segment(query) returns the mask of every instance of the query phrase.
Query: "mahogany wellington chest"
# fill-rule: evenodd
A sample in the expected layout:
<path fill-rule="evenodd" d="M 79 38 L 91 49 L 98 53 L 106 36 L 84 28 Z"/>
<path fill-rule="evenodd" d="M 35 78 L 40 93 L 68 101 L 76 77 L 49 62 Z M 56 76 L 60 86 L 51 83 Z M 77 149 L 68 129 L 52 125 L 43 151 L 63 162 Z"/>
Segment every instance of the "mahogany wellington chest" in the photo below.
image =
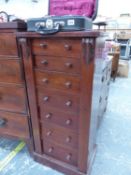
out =
<path fill-rule="evenodd" d="M 16 35 L 15 33 L 19 31 L 25 31 L 26 29 L 26 24 L 22 22 L 8 22 L 6 23 L 0 23 L 0 135 L 2 136 L 18 138 L 27 140 L 28 138 L 29 140 L 29 130 L 28 115 L 29 117 L 27 98 L 25 84 L 23 66 L 19 51 L 17 42 Z"/>
<path fill-rule="evenodd" d="M 69 175 L 82 175 L 89 174 L 96 150 L 96 139 L 98 120 L 98 116 L 100 105 L 102 92 L 101 90 L 103 82 L 109 87 L 109 79 L 105 82 L 103 76 L 107 71 L 109 76 L 110 69 L 105 69 L 107 60 L 106 55 L 104 58 L 104 47 L 105 37 L 100 34 L 99 32 L 84 31 L 82 32 L 61 32 L 54 35 L 41 35 L 34 32 L 23 32 L 17 33 L 17 35 L 22 53 L 29 100 L 29 105 L 30 109 L 34 144 L 34 156 L 35 160 Z M 103 91 L 108 95 L 108 92 Z M 105 101 L 105 96 L 103 96 L 103 97 Z"/>

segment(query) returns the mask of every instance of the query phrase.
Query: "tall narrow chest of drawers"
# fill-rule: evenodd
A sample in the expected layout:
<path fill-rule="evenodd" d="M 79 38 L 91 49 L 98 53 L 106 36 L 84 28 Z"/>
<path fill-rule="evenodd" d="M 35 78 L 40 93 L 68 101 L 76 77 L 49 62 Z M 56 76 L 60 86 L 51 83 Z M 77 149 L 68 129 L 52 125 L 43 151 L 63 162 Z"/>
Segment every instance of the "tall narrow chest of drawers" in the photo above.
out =
<path fill-rule="evenodd" d="M 98 92 L 98 96 L 95 102 L 92 102 L 93 98 L 93 94 L 97 94 L 93 92 L 98 84 L 94 80 L 95 76 L 95 67 L 97 67 L 96 60 L 98 57 L 102 58 L 102 54 L 104 46 L 104 37 L 99 37 L 99 33 L 95 32 L 72 32 L 60 33 L 53 35 L 41 35 L 34 33 L 26 32 L 22 32 L 17 34 L 17 35 L 22 53 L 29 100 L 29 104 L 31 115 L 32 128 L 34 141 L 34 156 L 35 160 L 69 175 L 84 175 L 89 173 L 95 152 L 96 148 L 95 138 L 97 129 L 96 123 L 90 118 L 97 118 L 98 112 L 100 92 Z M 97 80 L 101 82 L 101 74 Z M 99 42 L 95 43 L 97 39 Z"/>
<path fill-rule="evenodd" d="M 18 49 L 18 46 L 15 33 L 19 31 L 23 31 L 27 29 L 25 23 L 21 22 L 10 22 L 8 23 L 1 23 L 0 26 L 0 136 L 19 138 L 27 140 L 29 139 L 29 132 L 28 115 L 29 117 L 27 98 L 25 84 L 23 66 L 22 61 L 20 57 L 20 53 Z"/>

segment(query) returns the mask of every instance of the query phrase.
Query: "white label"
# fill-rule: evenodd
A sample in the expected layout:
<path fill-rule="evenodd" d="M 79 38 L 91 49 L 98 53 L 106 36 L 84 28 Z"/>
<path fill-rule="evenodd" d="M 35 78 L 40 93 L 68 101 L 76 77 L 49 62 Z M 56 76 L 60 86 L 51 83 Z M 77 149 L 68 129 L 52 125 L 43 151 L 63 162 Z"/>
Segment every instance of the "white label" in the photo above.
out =
<path fill-rule="evenodd" d="M 75 20 L 73 19 L 71 19 L 67 21 L 67 25 L 71 25 L 69 26 L 73 25 L 71 26 L 75 25 Z"/>

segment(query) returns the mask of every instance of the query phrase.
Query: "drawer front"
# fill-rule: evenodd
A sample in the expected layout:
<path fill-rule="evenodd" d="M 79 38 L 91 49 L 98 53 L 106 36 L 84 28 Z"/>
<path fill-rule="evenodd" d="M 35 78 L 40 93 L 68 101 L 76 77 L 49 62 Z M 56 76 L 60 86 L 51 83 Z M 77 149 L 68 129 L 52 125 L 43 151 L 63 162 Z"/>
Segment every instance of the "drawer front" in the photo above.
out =
<path fill-rule="evenodd" d="M 5 135 L 12 136 L 20 138 L 28 139 L 29 138 L 29 134 L 28 121 L 27 116 L 20 114 L 5 112 L 0 111 L 0 135 Z"/>
<path fill-rule="evenodd" d="M 74 59 L 70 58 L 61 57 L 41 56 L 35 56 L 34 59 L 35 63 L 35 67 L 38 68 L 45 70 L 54 71 L 64 72 L 69 73 L 76 74 L 80 74 L 80 60 L 75 58 Z"/>
<path fill-rule="evenodd" d="M 44 145 L 44 154 L 45 154 L 51 157 L 56 158 L 56 159 L 67 163 L 72 165 L 77 166 L 77 159 L 78 161 L 77 151 L 74 149 L 68 149 L 60 146 L 52 142 L 48 142 L 47 140 L 44 140 L 43 147 Z"/>
<path fill-rule="evenodd" d="M 59 111 L 59 109 L 56 110 L 56 109 L 48 107 L 44 108 L 40 108 L 40 117 L 42 122 L 47 122 L 51 124 L 53 124 L 53 123 L 68 129 L 73 130 L 77 132 L 78 130 L 78 114 L 66 113 Z"/>
<path fill-rule="evenodd" d="M 64 128 L 57 125 L 49 124 L 45 122 L 42 125 L 42 137 L 44 141 L 44 139 L 49 140 L 58 143 L 61 145 L 65 146 L 66 147 L 71 147 L 77 149 L 78 145 L 78 143 L 77 134 L 75 132 L 71 132 L 70 130 Z"/>
<path fill-rule="evenodd" d="M 25 89 L 22 87 L 16 87 L 12 86 L 8 87 L 4 87 L 0 86 L 0 109 L 4 110 L 9 111 L 15 112 L 26 113 L 26 102 Z"/>
<path fill-rule="evenodd" d="M 63 110 L 77 114 L 78 114 L 79 110 L 79 97 L 65 93 L 60 92 L 51 90 L 50 91 L 46 89 L 40 88 L 38 90 L 38 102 L 40 106 L 40 109 L 44 109 L 45 110 L 48 106 L 53 107 L 58 109 Z"/>
<path fill-rule="evenodd" d="M 45 55 L 62 56 L 72 57 L 76 57 L 80 58 L 80 54 L 82 49 L 81 44 L 81 40 L 77 39 L 73 38 L 75 39 L 68 39 L 66 40 L 57 38 L 57 40 L 55 39 L 36 39 L 32 40 L 32 49 L 33 53 L 37 55 L 37 54 L 42 55 L 40 54 Z"/>
<path fill-rule="evenodd" d="M 18 55 L 17 48 L 16 39 L 15 34 L 11 33 L 1 33 L 0 36 L 0 57 L 1 55 L 10 56 L 16 56 Z"/>
<path fill-rule="evenodd" d="M 23 79 L 23 77 L 22 73 L 23 73 L 21 69 L 21 64 L 20 60 L 9 60 L 3 59 L 1 60 L 0 58 L 0 82 L 15 83 L 22 83 Z"/>
<path fill-rule="evenodd" d="M 51 73 L 51 72 L 49 73 L 37 71 L 35 71 L 36 81 L 38 85 L 42 85 L 43 87 L 52 88 L 58 89 L 75 92 L 79 92 L 80 90 L 80 78 L 76 76 L 70 76 L 60 73 Z"/>

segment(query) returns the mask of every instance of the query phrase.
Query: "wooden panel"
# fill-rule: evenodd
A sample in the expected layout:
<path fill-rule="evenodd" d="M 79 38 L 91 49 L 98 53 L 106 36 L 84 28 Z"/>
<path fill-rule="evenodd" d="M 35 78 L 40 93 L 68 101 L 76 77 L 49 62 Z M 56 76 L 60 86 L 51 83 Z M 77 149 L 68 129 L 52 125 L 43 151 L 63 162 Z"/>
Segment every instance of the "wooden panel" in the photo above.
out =
<path fill-rule="evenodd" d="M 21 67 L 21 61 L 19 60 L 2 59 L 0 59 L 0 60 L 0 82 L 15 83 L 22 83 L 23 81 L 23 73 Z"/>
<path fill-rule="evenodd" d="M 79 97 L 75 96 L 71 94 L 65 93 L 58 91 L 53 90 L 51 91 L 50 89 L 50 91 L 44 88 L 39 87 L 38 90 L 38 102 L 40 106 L 40 109 L 46 109 L 48 106 L 58 108 L 56 109 L 63 110 L 77 114 L 78 114 L 79 110 Z"/>
<path fill-rule="evenodd" d="M 34 57 L 35 67 L 38 68 L 45 70 L 54 71 L 66 72 L 67 73 L 80 74 L 80 60 L 76 58 L 72 59 L 73 58 L 57 57 L 51 56 L 47 56 L 43 55 L 45 56 L 36 56 Z"/>
<path fill-rule="evenodd" d="M 34 54 L 45 55 L 62 56 L 72 57 L 76 57 L 79 58 L 81 53 L 81 44 L 79 39 L 63 39 L 57 38 L 57 40 L 52 38 L 53 39 L 49 38 L 51 39 L 36 39 L 32 40 L 32 50 Z"/>
<path fill-rule="evenodd" d="M 3 120 L 3 124 L 4 125 L 0 124 L 0 135 L 4 134 L 5 135 L 12 136 L 24 139 L 28 139 L 29 137 L 29 132 L 28 121 L 27 116 L 20 114 L 6 112 L 0 111 L 0 122 L 1 124 Z"/>
<path fill-rule="evenodd" d="M 77 151 L 74 149 L 69 149 L 59 146 L 59 145 L 52 142 L 48 142 L 47 140 L 44 140 L 43 144 L 44 148 L 44 154 L 48 155 L 49 156 L 65 162 L 69 164 L 77 166 Z"/>
<path fill-rule="evenodd" d="M 27 101 L 26 103 L 25 89 L 22 87 L 9 86 L 7 87 L 0 86 L 0 109 L 8 111 L 17 112 L 26 113 L 26 107 Z"/>
<path fill-rule="evenodd" d="M 52 141 L 58 143 L 63 146 L 68 147 L 70 147 L 76 149 L 78 146 L 78 139 L 77 134 L 76 132 L 72 132 L 69 130 L 64 128 L 57 125 L 58 126 L 44 122 L 42 125 L 42 137 L 43 141 L 44 139 Z"/>
<path fill-rule="evenodd" d="M 59 109 L 51 108 L 50 106 L 46 106 L 46 108 L 40 108 L 40 117 L 42 122 L 47 122 L 56 124 L 63 127 L 67 128 L 71 130 L 76 130 L 74 131 L 78 132 L 78 121 L 79 117 L 78 114 L 69 113 L 68 111 L 62 112 L 64 111 L 59 111 Z"/>
<path fill-rule="evenodd" d="M 11 33 L 6 34 L 8 33 L 1 33 L 0 36 L 0 57 L 1 55 L 10 56 L 17 56 L 18 54 L 16 41 L 16 37 L 15 34 Z"/>
<path fill-rule="evenodd" d="M 65 90 L 68 92 L 72 91 L 75 92 L 79 92 L 80 90 L 80 81 L 79 77 L 75 76 L 69 76 L 65 74 L 59 73 L 54 73 L 56 74 L 49 72 L 44 72 L 36 70 L 35 72 L 36 80 L 36 81 L 38 85 L 42 85 L 43 87 L 52 88 L 58 89 Z"/>

